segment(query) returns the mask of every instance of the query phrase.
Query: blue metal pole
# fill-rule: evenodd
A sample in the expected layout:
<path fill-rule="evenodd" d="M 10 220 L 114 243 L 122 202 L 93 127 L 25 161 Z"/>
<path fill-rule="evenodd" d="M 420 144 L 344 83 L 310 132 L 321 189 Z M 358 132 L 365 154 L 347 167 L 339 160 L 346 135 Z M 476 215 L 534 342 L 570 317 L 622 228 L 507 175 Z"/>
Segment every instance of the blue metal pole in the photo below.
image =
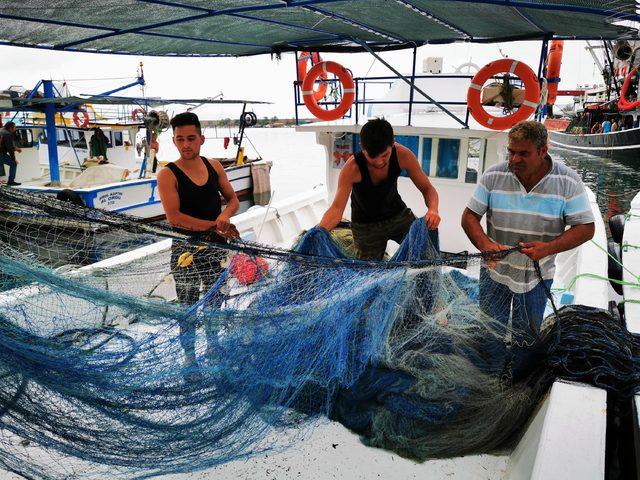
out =
<path fill-rule="evenodd" d="M 409 101 L 408 122 L 408 126 L 411 126 L 412 115 L 412 111 L 414 94 L 416 63 L 417 47 L 414 46 L 413 51 L 413 60 L 412 69 L 411 82 L 409 96 Z"/>
<path fill-rule="evenodd" d="M 60 180 L 58 156 L 57 145 L 57 135 L 55 121 L 56 108 L 54 103 L 45 103 L 45 114 L 46 130 L 48 150 L 51 186 L 60 186 Z M 53 82 L 50 80 L 43 80 L 44 98 L 54 98 L 54 93 Z"/>
<path fill-rule="evenodd" d="M 546 74 L 546 62 L 548 51 L 548 38 L 545 38 L 542 43 L 539 65 L 538 70 L 538 76 L 540 83 L 542 83 L 542 79 Z M 536 113 L 536 118 L 539 122 L 542 118 L 542 117 L 546 112 L 546 105 L 543 105 L 541 108 L 539 107 Z"/>
<path fill-rule="evenodd" d="M 359 120 L 358 103 L 358 99 L 359 89 L 358 87 L 359 83 L 357 78 L 355 78 L 355 100 L 354 104 L 355 114 L 355 124 L 357 125 Z"/>

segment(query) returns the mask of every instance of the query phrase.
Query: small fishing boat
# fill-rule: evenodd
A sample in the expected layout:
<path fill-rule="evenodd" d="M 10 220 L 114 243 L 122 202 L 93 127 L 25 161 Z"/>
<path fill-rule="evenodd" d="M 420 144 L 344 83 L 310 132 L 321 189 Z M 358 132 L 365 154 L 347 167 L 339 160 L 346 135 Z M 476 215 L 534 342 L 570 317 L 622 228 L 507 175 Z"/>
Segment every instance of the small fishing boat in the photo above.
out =
<path fill-rule="evenodd" d="M 250 160 L 244 153 L 242 142 L 245 128 L 255 125 L 256 116 L 245 109 L 248 102 L 219 99 L 206 99 L 168 100 L 131 97 L 114 97 L 113 93 L 135 86 L 146 85 L 142 67 L 134 82 L 101 95 L 79 97 L 71 96 L 65 86 L 45 79 L 28 91 L 17 88 L 6 90 L 0 95 L 0 111 L 5 111 L 5 121 L 12 119 L 17 124 L 16 139 L 22 150 L 17 156 L 19 163 L 16 179 L 24 190 L 62 196 L 90 207 L 122 212 L 150 220 L 160 220 L 165 217 L 157 190 L 156 172 L 167 162 L 159 162 L 150 146 L 152 137 L 169 128 L 169 118 L 163 110 L 151 110 L 151 107 L 180 103 L 191 107 L 207 103 L 230 103 L 243 105 L 236 155 L 232 158 L 220 158 L 235 192 L 241 200 L 253 200 L 253 195 L 270 191 L 269 173 L 271 163 L 260 158 Z M 98 134 L 102 138 L 103 148 L 98 153 L 90 148 Z M 100 111 L 101 107 L 118 108 L 117 113 Z M 47 105 L 54 106 L 53 117 L 46 112 Z M 49 138 L 56 138 L 56 148 L 50 148 Z M 142 136 L 143 142 L 135 141 Z"/>
<path fill-rule="evenodd" d="M 620 40 L 614 43 L 610 41 L 604 41 L 600 47 L 588 46 L 597 66 L 602 74 L 605 84 L 580 89 L 574 92 L 574 115 L 570 122 L 566 123 L 565 128 L 555 128 L 550 130 L 550 140 L 553 145 L 598 156 L 622 161 L 634 166 L 638 166 L 638 157 L 640 153 L 639 102 L 630 98 L 632 90 L 637 90 L 636 57 L 640 44 L 636 41 Z M 553 124 L 556 120 L 549 117 L 545 123 Z M 603 52 L 601 59 L 597 52 Z"/>

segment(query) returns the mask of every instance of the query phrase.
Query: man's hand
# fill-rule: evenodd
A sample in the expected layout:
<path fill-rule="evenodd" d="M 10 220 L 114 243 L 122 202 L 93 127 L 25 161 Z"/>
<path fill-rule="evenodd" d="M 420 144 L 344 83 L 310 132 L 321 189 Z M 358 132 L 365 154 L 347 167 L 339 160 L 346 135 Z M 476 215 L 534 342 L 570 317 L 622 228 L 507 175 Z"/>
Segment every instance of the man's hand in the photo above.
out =
<path fill-rule="evenodd" d="M 482 254 L 483 253 L 499 252 L 510 249 L 506 246 L 495 242 L 487 242 L 481 249 Z M 500 255 L 493 256 L 489 255 L 485 257 L 485 263 L 488 269 L 493 270 L 499 262 L 503 257 Z"/>
<path fill-rule="evenodd" d="M 217 217 L 217 218 L 215 222 L 215 229 L 222 234 L 226 234 L 228 229 L 229 229 L 230 223 L 230 219 L 228 215 L 223 212 Z"/>
<path fill-rule="evenodd" d="M 15 147 L 15 151 L 19 153 L 23 152 L 21 151 L 23 150 L 19 147 Z"/>
<path fill-rule="evenodd" d="M 521 252 L 522 253 L 530 258 L 536 262 L 552 253 L 547 242 L 537 241 L 531 242 L 520 242 L 518 246 L 522 247 Z"/>
<path fill-rule="evenodd" d="M 433 230 L 437 229 L 441 220 L 441 219 L 437 210 L 435 210 L 429 209 L 429 210 L 425 216 L 425 218 L 429 230 Z"/>

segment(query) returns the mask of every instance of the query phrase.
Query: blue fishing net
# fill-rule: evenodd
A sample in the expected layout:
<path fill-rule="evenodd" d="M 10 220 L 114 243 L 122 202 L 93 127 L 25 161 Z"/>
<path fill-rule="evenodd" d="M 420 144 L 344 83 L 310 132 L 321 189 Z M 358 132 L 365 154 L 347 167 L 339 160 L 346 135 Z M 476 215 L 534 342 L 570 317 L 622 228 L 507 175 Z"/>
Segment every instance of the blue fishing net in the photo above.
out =
<path fill-rule="evenodd" d="M 0 187 L 0 223 L 7 225 L 0 247 L 0 467 L 30 478 L 142 478 L 169 473 L 197 471 L 267 451 L 286 449 L 292 439 L 278 434 L 294 427 L 302 438 L 318 417 L 329 418 L 360 434 L 366 444 L 391 450 L 417 460 L 493 451 L 512 442 L 553 380 L 563 378 L 588 382 L 629 395 L 637 390 L 636 341 L 605 312 L 581 307 L 564 308 L 547 319 L 541 331 L 516 331 L 480 309 L 479 272 L 482 256 L 464 255 L 442 258 L 432 243 L 423 218 L 416 221 L 394 257 L 386 263 L 351 259 L 328 232 L 315 227 L 304 234 L 292 251 L 243 242 L 219 243 L 205 237 L 193 238 L 160 226 L 146 225 L 125 216 L 86 209 Z M 78 244 L 62 240 L 72 230 L 110 261 L 84 266 L 85 257 L 72 255 Z M 139 251 L 123 253 L 122 245 L 160 241 Z M 56 239 L 56 255 L 48 255 L 47 242 Z M 497 359 L 496 342 L 506 347 Z"/>

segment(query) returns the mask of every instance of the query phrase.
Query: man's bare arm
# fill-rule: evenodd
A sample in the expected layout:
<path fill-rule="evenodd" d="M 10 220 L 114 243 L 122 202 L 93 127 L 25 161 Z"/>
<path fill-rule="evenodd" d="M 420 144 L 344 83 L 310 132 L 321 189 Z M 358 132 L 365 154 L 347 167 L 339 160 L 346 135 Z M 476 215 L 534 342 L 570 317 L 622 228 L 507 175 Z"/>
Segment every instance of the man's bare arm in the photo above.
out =
<path fill-rule="evenodd" d="M 554 239 L 548 242 L 537 241 L 531 242 L 523 242 L 519 245 L 524 248 L 520 251 L 534 260 L 539 260 L 547 256 L 563 252 L 577 247 L 593 237 L 595 230 L 595 224 L 592 223 L 577 225 L 572 226 L 563 233 Z"/>
<path fill-rule="evenodd" d="M 440 222 L 439 209 L 439 197 L 436 190 L 423 170 L 414 154 L 406 147 L 400 145 L 396 147 L 399 151 L 399 163 L 401 168 L 406 170 L 410 178 L 414 184 L 422 194 L 428 211 L 425 217 L 429 228 L 433 230 L 437 228 Z"/>
<path fill-rule="evenodd" d="M 333 202 L 320 221 L 318 226 L 330 231 L 337 226 L 341 220 L 354 183 L 354 176 L 357 170 L 357 166 L 352 156 L 345 165 L 340 173 L 339 177 L 337 190 Z"/>
<path fill-rule="evenodd" d="M 226 206 L 216 220 L 216 228 L 225 233 L 230 223 L 230 218 L 239 210 L 239 201 L 235 192 L 229 180 L 223 167 L 219 161 L 215 160 L 210 160 L 211 163 L 218 175 L 219 189 L 226 201 Z"/>

